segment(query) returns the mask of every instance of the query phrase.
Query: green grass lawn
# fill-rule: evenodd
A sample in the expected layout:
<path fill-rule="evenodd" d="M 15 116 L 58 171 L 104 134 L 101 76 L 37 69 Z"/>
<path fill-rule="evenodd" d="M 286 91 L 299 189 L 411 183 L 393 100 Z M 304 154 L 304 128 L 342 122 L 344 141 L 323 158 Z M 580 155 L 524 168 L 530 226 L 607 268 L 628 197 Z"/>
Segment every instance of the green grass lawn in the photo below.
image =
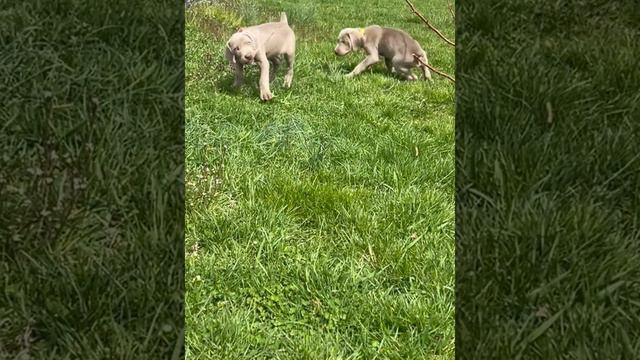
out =
<path fill-rule="evenodd" d="M 636 1 L 564 1 L 558 2 L 489 0 L 459 4 L 458 43 L 463 45 L 457 54 L 457 196 L 457 296 L 456 353 L 462 359 L 637 359 L 640 352 L 640 159 L 640 60 L 640 4 Z"/>
<path fill-rule="evenodd" d="M 453 74 L 455 53 L 410 13 L 404 1 L 305 1 L 264 1 L 257 7 L 246 1 L 231 5 L 195 6 L 187 10 L 186 35 L 186 346 L 189 359 L 377 359 L 454 359 L 454 85 L 434 73 L 434 82 L 402 82 L 387 74 L 382 63 L 352 81 L 342 78 L 364 57 L 360 54 L 337 59 L 332 50 L 340 28 L 375 24 L 400 27 L 411 33 L 425 48 L 433 66 Z M 256 66 L 249 71 L 245 85 L 238 91 L 231 90 L 232 74 L 223 57 L 223 44 L 238 26 L 273 21 L 284 10 L 297 36 L 297 60 L 292 90 L 282 89 L 282 72 L 272 86 L 274 101 L 264 104 L 258 98 Z M 417 7 L 450 38 L 454 38 L 454 25 L 445 0 L 415 2 Z"/>

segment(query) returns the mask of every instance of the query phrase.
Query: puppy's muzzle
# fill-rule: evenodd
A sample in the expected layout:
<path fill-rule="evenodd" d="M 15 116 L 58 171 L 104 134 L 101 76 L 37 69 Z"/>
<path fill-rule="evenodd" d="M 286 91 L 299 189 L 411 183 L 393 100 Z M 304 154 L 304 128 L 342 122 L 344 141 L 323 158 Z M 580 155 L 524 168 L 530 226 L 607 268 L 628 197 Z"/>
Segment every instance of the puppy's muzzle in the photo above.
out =
<path fill-rule="evenodd" d="M 343 56 L 347 54 L 348 52 L 348 51 L 344 49 L 339 46 L 338 46 L 334 48 L 334 53 L 338 56 Z"/>
<path fill-rule="evenodd" d="M 239 55 L 236 57 L 237 61 L 243 64 L 250 64 L 252 63 L 254 59 L 252 55 L 248 54 L 242 55 L 244 56 Z"/>

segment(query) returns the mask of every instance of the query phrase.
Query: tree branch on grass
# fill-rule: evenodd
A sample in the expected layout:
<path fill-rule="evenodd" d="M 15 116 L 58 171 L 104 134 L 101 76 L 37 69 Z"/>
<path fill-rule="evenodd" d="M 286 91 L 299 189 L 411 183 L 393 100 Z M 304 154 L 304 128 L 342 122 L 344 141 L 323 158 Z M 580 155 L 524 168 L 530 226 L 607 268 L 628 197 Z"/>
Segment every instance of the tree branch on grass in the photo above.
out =
<path fill-rule="evenodd" d="M 455 43 L 448 39 L 436 28 L 417 10 L 411 1 L 407 0 L 405 0 L 406 2 L 410 7 L 413 13 L 417 15 L 424 23 L 442 39 L 447 43 L 450 45 L 455 47 Z"/>
<path fill-rule="evenodd" d="M 449 75 L 435 68 L 429 64 L 420 59 L 420 56 L 416 54 L 412 54 L 415 59 L 420 63 L 423 65 L 427 66 L 430 70 L 446 78 L 452 82 L 455 83 L 455 79 Z"/>

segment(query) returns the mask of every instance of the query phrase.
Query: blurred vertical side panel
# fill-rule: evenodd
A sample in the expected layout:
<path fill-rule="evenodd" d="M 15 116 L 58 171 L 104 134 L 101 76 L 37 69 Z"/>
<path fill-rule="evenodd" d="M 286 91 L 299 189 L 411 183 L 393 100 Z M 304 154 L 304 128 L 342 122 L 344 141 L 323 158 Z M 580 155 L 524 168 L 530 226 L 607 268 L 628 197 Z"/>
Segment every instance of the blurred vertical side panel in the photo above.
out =
<path fill-rule="evenodd" d="M 488 1 L 457 1 L 457 117 L 456 121 L 457 195 L 456 223 L 457 246 L 457 288 L 456 350 L 458 359 L 632 359 L 640 352 L 640 146 L 640 85 L 640 4 L 636 1 Z"/>
<path fill-rule="evenodd" d="M 158 1 L 4 1 L 0 13 L 0 283 L 0 358 L 33 359 L 175 359 L 183 357 L 183 134 L 183 3 Z"/>

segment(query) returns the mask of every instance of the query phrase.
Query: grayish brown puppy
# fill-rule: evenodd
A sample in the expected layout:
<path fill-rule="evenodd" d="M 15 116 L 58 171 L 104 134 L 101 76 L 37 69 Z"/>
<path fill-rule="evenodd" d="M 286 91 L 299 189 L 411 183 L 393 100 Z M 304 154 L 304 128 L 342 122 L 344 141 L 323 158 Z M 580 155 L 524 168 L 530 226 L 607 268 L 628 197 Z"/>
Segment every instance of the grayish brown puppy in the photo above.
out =
<path fill-rule="evenodd" d="M 233 68 L 235 75 L 234 87 L 240 86 L 244 79 L 244 66 L 256 63 L 260 66 L 260 74 L 259 87 L 261 100 L 267 101 L 273 98 L 269 85 L 275 77 L 275 72 L 283 56 L 287 64 L 287 72 L 284 79 L 284 87 L 289 88 L 293 79 L 295 54 L 295 34 L 288 24 L 286 13 L 281 13 L 280 21 L 242 28 L 231 36 L 225 47 L 225 56 Z"/>
<path fill-rule="evenodd" d="M 404 31 L 392 28 L 387 28 L 375 25 L 364 28 L 344 28 L 339 34 L 337 44 L 334 51 L 338 56 L 343 56 L 351 52 L 362 49 L 367 53 L 367 57 L 345 76 L 352 77 L 359 74 L 375 63 L 379 62 L 380 58 L 384 58 L 387 69 L 393 73 L 396 73 L 406 80 L 417 80 L 416 76 L 411 73 L 412 68 L 417 67 L 421 68 L 424 80 L 431 80 L 431 73 L 427 67 L 421 64 L 412 55 L 417 54 L 423 62 L 428 63 L 426 54 L 417 41 Z"/>

